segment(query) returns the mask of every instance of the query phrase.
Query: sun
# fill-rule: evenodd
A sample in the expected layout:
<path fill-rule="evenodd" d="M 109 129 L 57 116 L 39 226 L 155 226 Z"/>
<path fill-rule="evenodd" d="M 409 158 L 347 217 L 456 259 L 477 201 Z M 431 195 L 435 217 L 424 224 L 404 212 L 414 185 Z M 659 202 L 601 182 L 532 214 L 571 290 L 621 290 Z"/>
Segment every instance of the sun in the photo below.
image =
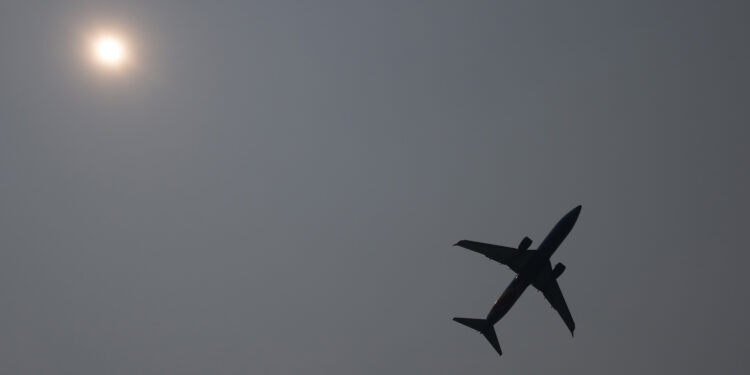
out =
<path fill-rule="evenodd" d="M 128 50 L 127 45 L 123 38 L 113 34 L 101 34 L 93 38 L 91 45 L 91 51 L 94 61 L 104 68 L 115 69 L 121 68 L 127 63 L 128 57 Z"/>

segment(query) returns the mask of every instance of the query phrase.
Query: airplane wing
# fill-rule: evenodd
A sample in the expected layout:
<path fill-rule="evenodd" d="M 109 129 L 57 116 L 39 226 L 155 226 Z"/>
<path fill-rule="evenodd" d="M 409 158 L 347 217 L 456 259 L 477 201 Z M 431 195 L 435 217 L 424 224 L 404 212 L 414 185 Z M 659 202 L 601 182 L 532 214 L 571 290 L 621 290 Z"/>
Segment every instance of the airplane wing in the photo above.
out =
<path fill-rule="evenodd" d="M 569 310 L 558 283 L 552 274 L 551 264 L 548 262 L 546 267 L 540 274 L 537 280 L 533 284 L 534 287 L 541 291 L 546 299 L 559 314 L 573 335 L 575 327 L 575 323 Z"/>
<path fill-rule="evenodd" d="M 514 248 L 466 240 L 461 240 L 453 246 L 459 246 L 482 254 L 489 258 L 507 266 L 516 273 L 520 273 L 521 269 L 530 255 L 531 255 L 533 250 L 522 250 Z"/>

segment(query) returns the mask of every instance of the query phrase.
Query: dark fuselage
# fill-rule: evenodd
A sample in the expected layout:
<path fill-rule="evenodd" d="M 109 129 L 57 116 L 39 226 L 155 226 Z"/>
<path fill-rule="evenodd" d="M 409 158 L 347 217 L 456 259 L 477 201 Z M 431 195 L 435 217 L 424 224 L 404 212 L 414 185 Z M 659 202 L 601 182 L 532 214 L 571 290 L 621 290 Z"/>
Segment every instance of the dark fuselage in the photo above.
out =
<path fill-rule="evenodd" d="M 537 249 L 524 265 L 520 271 L 498 299 L 489 312 L 486 318 L 489 323 L 494 325 L 506 314 L 519 298 L 530 284 L 534 281 L 541 270 L 546 267 L 550 258 L 567 236 L 575 224 L 581 210 L 581 206 L 578 206 L 565 215 L 554 227 L 551 231 L 545 238 Z"/>

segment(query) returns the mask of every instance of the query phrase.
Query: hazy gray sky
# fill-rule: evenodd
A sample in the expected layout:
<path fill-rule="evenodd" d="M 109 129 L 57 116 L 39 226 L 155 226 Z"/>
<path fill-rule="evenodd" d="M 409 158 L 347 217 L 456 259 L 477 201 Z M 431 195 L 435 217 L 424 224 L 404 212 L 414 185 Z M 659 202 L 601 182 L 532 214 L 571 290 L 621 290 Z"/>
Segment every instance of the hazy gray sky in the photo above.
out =
<path fill-rule="evenodd" d="M 0 374 L 521 374 L 748 373 L 749 299 L 748 282 L 750 66 L 748 6 L 740 2 L 641 1 L 517 2 L 487 1 L 16 1 L 0 4 Z M 526 234 L 538 244 L 560 217 L 577 204 L 584 205 L 578 224 L 552 259 L 569 267 L 559 281 L 578 326 L 573 340 L 559 317 L 538 292 L 529 290 L 496 328 L 505 355 L 499 359 L 482 337 L 450 320 L 455 316 L 483 317 L 514 275 L 507 268 L 451 244 L 463 238 L 515 246 Z M 137 44 L 138 67 L 117 78 L 103 76 L 80 56 L 80 32 L 99 20 L 119 24 Z"/>

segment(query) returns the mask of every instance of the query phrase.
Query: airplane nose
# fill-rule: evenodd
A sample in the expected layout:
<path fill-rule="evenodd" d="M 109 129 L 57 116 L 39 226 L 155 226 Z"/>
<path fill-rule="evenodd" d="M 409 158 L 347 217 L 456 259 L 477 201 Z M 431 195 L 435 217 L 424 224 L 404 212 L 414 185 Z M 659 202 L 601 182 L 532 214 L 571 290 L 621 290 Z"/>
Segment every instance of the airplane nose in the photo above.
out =
<path fill-rule="evenodd" d="M 570 212 L 568 215 L 571 219 L 576 220 L 577 220 L 578 217 L 583 206 L 579 205 L 572 210 Z"/>

